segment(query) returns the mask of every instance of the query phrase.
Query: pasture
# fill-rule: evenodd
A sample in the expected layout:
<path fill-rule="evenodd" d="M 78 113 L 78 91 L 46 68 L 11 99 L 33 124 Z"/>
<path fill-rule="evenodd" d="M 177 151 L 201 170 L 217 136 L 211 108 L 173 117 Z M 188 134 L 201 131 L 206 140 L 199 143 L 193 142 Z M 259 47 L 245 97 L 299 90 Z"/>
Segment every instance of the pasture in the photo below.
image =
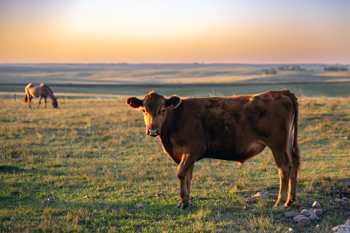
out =
<path fill-rule="evenodd" d="M 142 113 L 131 109 L 125 103 L 125 98 L 108 98 L 80 99 L 58 98 L 59 109 L 53 109 L 48 99 L 48 108 L 29 109 L 20 96 L 17 100 L 0 98 L 0 230 L 6 232 L 236 232 L 284 232 L 286 227 L 291 227 L 298 232 L 312 232 L 319 223 L 319 229 L 324 232 L 329 232 L 332 226 L 344 223 L 350 216 L 350 202 L 330 204 L 330 200 L 338 198 L 337 194 L 330 196 L 332 190 L 350 191 L 350 141 L 343 138 L 350 135 L 350 97 L 322 97 L 316 98 L 303 96 L 299 98 L 299 142 L 301 149 L 301 172 L 298 179 L 297 200 L 289 210 L 299 211 L 310 208 L 314 201 L 320 202 L 323 213 L 319 220 L 308 226 L 300 226 L 291 219 L 284 217 L 285 208 L 272 208 L 277 198 L 279 183 L 278 171 L 270 150 L 265 150 L 259 155 L 249 160 L 241 167 L 234 162 L 207 159 L 196 162 L 192 184 L 191 197 L 193 205 L 184 210 L 174 208 L 179 200 L 176 172 L 177 166 L 163 151 L 159 139 L 146 137 Z M 267 192 L 271 194 L 271 199 L 259 199 L 254 205 L 240 202 L 258 192 Z M 36 98 L 32 102 L 33 108 L 38 103 Z M 50 198 L 54 198 L 54 202 L 44 202 Z M 155 196 L 162 191 L 164 196 Z M 145 208 L 135 208 L 139 204 Z M 175 92 L 171 94 L 185 95 Z M 210 94 L 210 88 L 206 95 Z"/>

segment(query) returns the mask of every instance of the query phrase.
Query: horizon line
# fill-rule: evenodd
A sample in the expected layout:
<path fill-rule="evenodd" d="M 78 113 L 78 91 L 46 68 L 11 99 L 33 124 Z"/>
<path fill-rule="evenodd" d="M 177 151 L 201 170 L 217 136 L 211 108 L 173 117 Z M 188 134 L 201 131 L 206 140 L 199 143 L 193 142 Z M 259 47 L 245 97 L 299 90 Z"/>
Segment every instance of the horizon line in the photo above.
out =
<path fill-rule="evenodd" d="M 21 62 L 15 63 L 12 62 L 8 63 L 0 63 L 0 65 L 346 65 L 346 66 L 350 65 L 350 63 L 316 63 L 318 62 L 312 63 L 292 63 L 294 62 L 288 63 L 239 63 L 215 62 L 211 63 L 201 62 L 180 62 L 158 63 L 151 63 L 153 62 L 147 63 L 148 62 L 143 63 L 139 63 L 119 62 L 65 62 L 27 62 Z"/>

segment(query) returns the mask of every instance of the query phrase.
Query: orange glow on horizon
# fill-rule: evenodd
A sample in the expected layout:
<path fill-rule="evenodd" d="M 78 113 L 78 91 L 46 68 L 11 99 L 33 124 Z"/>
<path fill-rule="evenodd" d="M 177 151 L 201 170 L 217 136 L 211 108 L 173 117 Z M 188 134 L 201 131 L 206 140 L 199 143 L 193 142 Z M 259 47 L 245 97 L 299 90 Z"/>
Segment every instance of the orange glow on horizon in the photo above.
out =
<path fill-rule="evenodd" d="M 0 63 L 74 62 L 91 63 L 99 62 L 114 63 L 122 62 L 137 63 L 172 63 L 193 62 L 216 63 L 320 63 L 350 63 L 350 42 L 350 31 L 343 28 L 340 24 L 332 27 L 323 20 L 319 22 L 307 14 L 294 18 L 288 18 L 279 13 L 269 18 L 269 14 L 264 14 L 254 8 L 250 12 L 248 7 L 242 9 L 248 10 L 247 14 L 242 13 L 233 15 L 227 14 L 228 10 L 218 4 L 215 15 L 204 16 L 211 10 L 205 9 L 196 17 L 195 10 L 188 15 L 183 12 L 183 17 L 176 18 L 177 14 L 164 12 L 157 13 L 157 9 L 152 9 L 149 13 L 136 9 L 131 18 L 127 12 L 115 17 L 112 11 L 99 11 L 89 7 L 94 6 L 91 1 L 84 9 L 74 7 L 62 15 L 45 13 L 37 15 L 28 12 L 24 13 L 25 17 L 21 18 L 14 12 L 8 12 L 0 17 L 0 29 L 3 33 L 0 39 Z M 350 17 L 343 14 L 344 22 Z"/>

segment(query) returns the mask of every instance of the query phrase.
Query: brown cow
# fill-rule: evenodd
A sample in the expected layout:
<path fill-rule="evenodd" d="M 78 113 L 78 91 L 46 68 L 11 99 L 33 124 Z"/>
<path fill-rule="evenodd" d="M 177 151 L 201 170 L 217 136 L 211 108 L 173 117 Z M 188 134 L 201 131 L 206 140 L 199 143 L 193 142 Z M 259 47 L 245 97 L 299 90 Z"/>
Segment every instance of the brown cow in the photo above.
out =
<path fill-rule="evenodd" d="M 143 100 L 133 97 L 127 98 L 127 104 L 134 109 L 142 109 L 146 126 L 146 134 L 153 137 L 159 136 L 165 152 L 178 164 L 177 175 L 180 182 L 180 193 L 181 201 L 176 207 L 186 208 L 190 203 L 190 186 L 194 164 L 198 160 L 205 158 L 212 158 L 235 161 L 242 165 L 246 160 L 260 153 L 267 146 L 271 149 L 280 174 L 280 187 L 278 199 L 275 206 L 282 205 L 285 201 L 285 206 L 290 206 L 296 198 L 297 173 L 300 168 L 300 153 L 297 141 L 298 121 L 298 105 L 296 96 L 288 90 L 270 91 L 260 94 L 229 97 L 193 98 L 182 99 L 176 96 L 168 98 L 151 91 Z"/>

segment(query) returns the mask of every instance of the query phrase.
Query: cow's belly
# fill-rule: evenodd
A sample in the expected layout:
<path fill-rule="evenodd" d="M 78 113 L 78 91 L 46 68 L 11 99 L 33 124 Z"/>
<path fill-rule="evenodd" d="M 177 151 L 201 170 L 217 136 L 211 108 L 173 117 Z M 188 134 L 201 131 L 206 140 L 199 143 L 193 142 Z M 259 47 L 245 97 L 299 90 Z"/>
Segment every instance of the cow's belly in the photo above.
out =
<path fill-rule="evenodd" d="M 242 163 L 246 160 L 258 154 L 262 151 L 263 151 L 266 146 L 264 143 L 260 142 L 255 142 L 245 147 L 238 150 L 234 148 L 219 148 L 215 150 L 209 150 L 204 154 L 202 158 L 212 158 L 226 160 L 233 161 L 237 161 Z"/>

